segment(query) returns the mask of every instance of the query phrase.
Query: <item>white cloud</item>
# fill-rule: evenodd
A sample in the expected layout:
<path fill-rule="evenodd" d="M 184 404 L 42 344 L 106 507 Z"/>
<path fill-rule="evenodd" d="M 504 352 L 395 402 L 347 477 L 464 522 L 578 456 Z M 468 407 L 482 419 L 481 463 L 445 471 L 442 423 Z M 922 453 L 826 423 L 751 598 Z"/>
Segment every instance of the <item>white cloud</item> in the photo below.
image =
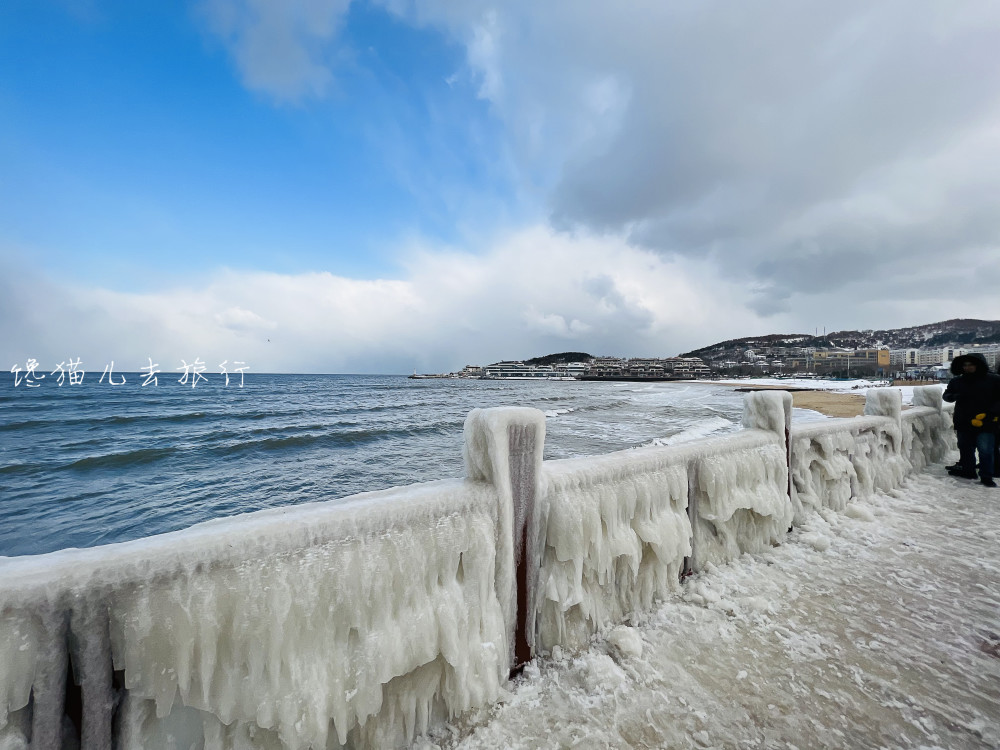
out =
<path fill-rule="evenodd" d="M 406 372 L 413 368 L 435 370 L 564 350 L 569 342 L 595 352 L 668 355 L 703 343 L 706 334 L 725 331 L 739 310 L 737 289 L 729 289 L 709 306 L 699 302 L 714 291 L 704 283 L 704 269 L 690 259 L 668 260 L 625 244 L 620 238 L 570 237 L 538 226 L 507 237 L 479 254 L 427 247 L 411 247 L 405 278 L 394 280 L 355 280 L 324 273 L 290 275 L 226 270 L 183 288 L 138 294 L 60 285 L 36 277 L 32 292 L 55 303 L 28 307 L 13 285 L 4 291 L 5 306 L 18 307 L 23 326 L 4 332 L 0 349 L 11 363 L 33 357 L 45 362 L 80 356 L 94 368 L 114 359 L 117 367 L 139 368 L 151 355 L 158 363 L 200 357 L 205 361 L 242 360 L 258 371 Z"/>
<path fill-rule="evenodd" d="M 978 266 L 985 277 L 972 287 L 966 277 L 972 255 L 943 255 L 938 263 L 900 261 L 888 273 L 854 258 L 829 266 L 830 277 L 851 276 L 850 297 L 834 284 L 792 296 L 794 312 L 758 311 L 760 287 L 749 279 L 733 279 L 706 260 L 680 256 L 669 258 L 650 250 L 630 246 L 622 237 L 559 233 L 539 225 L 505 237 L 476 253 L 421 244 L 405 248 L 406 266 L 399 279 L 357 280 L 322 272 L 291 275 L 228 270 L 173 288 L 140 294 L 63 284 L 13 268 L 0 273 L 0 317 L 17 323 L 0 328 L 0 352 L 5 368 L 33 357 L 49 368 L 68 358 L 82 357 L 86 369 L 99 371 L 112 359 L 119 369 L 139 369 L 151 357 L 165 369 L 198 358 L 212 366 L 227 359 L 244 361 L 256 372 L 394 372 L 454 370 L 468 364 L 535 356 L 569 349 L 604 354 L 668 356 L 737 336 L 768 333 L 910 325 L 956 317 L 1000 318 L 1000 303 L 992 281 L 1000 276 L 1000 255 L 988 255 Z"/>
<path fill-rule="evenodd" d="M 236 306 L 215 314 L 214 319 L 220 326 L 235 331 L 248 333 L 273 330 L 278 326 L 275 322 L 266 320 L 252 311 Z"/>
<path fill-rule="evenodd" d="M 332 81 L 331 62 L 338 27 L 350 4 L 350 0 L 282 0 L 276 3 L 269 0 L 204 0 L 201 9 L 210 29 L 223 39 L 247 87 L 267 94 L 280 101 L 293 101 L 310 96 L 322 96 Z"/>
<path fill-rule="evenodd" d="M 793 310 L 801 294 L 837 287 L 851 301 L 858 279 L 850 270 L 861 266 L 890 275 L 898 263 L 935 263 L 943 251 L 965 263 L 964 285 L 979 290 L 985 261 L 1000 253 L 1000 157 L 995 138 L 1000 119 L 1000 4 L 986 0 L 947 5 L 932 0 L 834 3 L 775 0 L 762 4 L 656 2 L 628 4 L 559 0 L 543 3 L 513 0 L 496 6 L 434 2 L 392 5 L 419 23 L 437 25 L 466 45 L 468 66 L 485 81 L 503 81 L 481 89 L 505 127 L 505 137 L 526 181 L 542 174 L 553 225 L 619 234 L 660 253 L 711 259 L 719 271 L 760 288 L 756 309 L 771 315 Z M 908 291 L 889 289 L 887 295 L 904 300 Z M 483 37 L 482 28 L 502 30 Z"/>

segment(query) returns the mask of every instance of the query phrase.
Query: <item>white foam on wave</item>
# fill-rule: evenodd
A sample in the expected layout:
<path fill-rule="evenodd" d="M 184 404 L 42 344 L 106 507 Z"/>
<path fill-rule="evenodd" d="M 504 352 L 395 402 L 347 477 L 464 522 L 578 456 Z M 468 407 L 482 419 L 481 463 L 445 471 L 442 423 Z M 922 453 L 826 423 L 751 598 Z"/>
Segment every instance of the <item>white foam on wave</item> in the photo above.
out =
<path fill-rule="evenodd" d="M 654 439 L 641 445 L 640 447 L 667 446 L 692 441 L 705 437 L 722 430 L 735 429 L 735 423 L 723 417 L 713 417 L 694 424 L 668 437 Z"/>
<path fill-rule="evenodd" d="M 557 417 L 561 415 L 571 413 L 577 410 L 574 408 L 559 408 L 561 409 L 547 410 L 544 413 L 547 418 L 552 418 Z"/>

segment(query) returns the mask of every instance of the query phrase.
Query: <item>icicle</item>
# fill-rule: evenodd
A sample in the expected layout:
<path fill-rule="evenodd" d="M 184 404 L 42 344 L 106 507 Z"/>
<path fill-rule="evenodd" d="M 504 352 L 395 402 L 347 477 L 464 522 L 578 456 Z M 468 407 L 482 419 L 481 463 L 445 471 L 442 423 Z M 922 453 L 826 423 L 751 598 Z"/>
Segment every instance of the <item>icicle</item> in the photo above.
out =
<path fill-rule="evenodd" d="M 74 668 L 82 688 L 83 717 L 81 750 L 103 750 L 112 746 L 112 718 L 114 702 L 108 609 L 107 602 L 100 597 L 93 601 L 84 599 L 79 608 L 74 609 L 70 625 L 75 645 L 74 654 Z"/>
<path fill-rule="evenodd" d="M 40 613 L 43 631 L 43 639 L 40 645 L 33 689 L 32 729 L 31 750 L 60 750 L 62 743 L 64 704 L 68 661 L 67 640 L 67 613 L 58 605 L 46 604 Z"/>

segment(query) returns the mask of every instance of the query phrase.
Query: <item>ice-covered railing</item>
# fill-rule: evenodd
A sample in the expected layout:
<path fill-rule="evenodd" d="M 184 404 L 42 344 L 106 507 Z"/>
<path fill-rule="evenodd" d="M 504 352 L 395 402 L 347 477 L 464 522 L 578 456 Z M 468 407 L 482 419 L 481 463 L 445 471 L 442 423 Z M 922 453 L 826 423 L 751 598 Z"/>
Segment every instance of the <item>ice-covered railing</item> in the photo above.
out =
<path fill-rule="evenodd" d="M 914 388 L 912 408 L 903 412 L 901 416 L 902 444 L 903 452 L 912 472 L 922 471 L 928 465 L 942 461 L 949 452 L 957 449 L 955 433 L 951 426 L 951 414 L 954 408 L 954 404 L 944 404 L 942 400 L 942 392 L 940 388 L 931 386 Z"/>
<path fill-rule="evenodd" d="M 889 491 L 899 485 L 904 476 L 942 459 L 950 447 L 951 431 L 949 418 L 941 409 L 941 388 L 936 386 L 914 387 L 914 408 L 902 412 L 900 392 L 894 389 L 872 389 L 866 393 L 865 416 L 848 419 L 831 419 L 793 427 L 791 431 L 791 498 L 797 524 L 811 511 L 826 507 L 841 512 L 852 498 L 869 496 L 876 491 Z"/>
<path fill-rule="evenodd" d="M 677 589 L 680 573 L 780 543 L 790 525 L 814 508 L 841 508 L 851 499 L 895 487 L 905 475 L 941 459 L 954 442 L 938 388 L 914 388 L 914 408 L 901 414 L 898 391 L 869 391 L 865 416 L 792 427 L 790 395 L 778 391 L 748 394 L 741 433 L 677 446 L 641 448 L 602 456 L 542 463 L 545 418 L 537 409 L 475 409 L 465 422 L 466 477 L 359 495 L 345 500 L 256 513 L 131 543 L 24 558 L 0 559 L 0 749 L 80 747 L 85 748 L 279 748 L 390 747 L 404 745 L 433 723 L 497 699 L 510 667 L 559 644 L 578 647 L 595 631 L 645 609 Z"/>
<path fill-rule="evenodd" d="M 914 408 L 902 414 L 900 391 L 881 388 L 867 392 L 865 417 L 829 420 L 791 427 L 791 395 L 778 392 L 748 393 L 741 434 L 661 448 L 644 448 L 591 458 L 546 462 L 543 468 L 537 539 L 541 567 L 532 605 L 539 649 L 581 645 L 596 631 L 649 607 L 678 588 L 677 571 L 726 561 L 780 542 L 791 525 L 818 508 L 844 509 L 850 500 L 895 488 L 906 475 L 942 458 L 950 446 L 951 424 L 941 409 L 940 387 L 914 388 Z"/>
<path fill-rule="evenodd" d="M 748 394 L 741 434 L 672 446 L 638 448 L 602 456 L 545 462 L 542 474 L 537 540 L 541 566 L 533 605 L 540 649 L 547 650 L 555 645 L 580 646 L 598 629 L 645 609 L 678 589 L 680 571 L 709 562 L 721 563 L 781 541 L 792 521 L 788 495 L 786 430 L 790 420 L 791 398 L 788 393 L 764 392 Z"/>
<path fill-rule="evenodd" d="M 494 701 L 509 674 L 516 616 L 515 533 L 531 500 L 544 438 L 544 416 L 533 410 L 505 410 L 471 413 L 466 428 L 467 479 L 441 481 L 356 496 L 346 501 L 264 511 L 129 543 L 0 561 L 0 748 L 53 748 L 81 746 L 86 750 L 117 748 L 266 748 L 391 747 L 404 745 L 433 722 Z"/>

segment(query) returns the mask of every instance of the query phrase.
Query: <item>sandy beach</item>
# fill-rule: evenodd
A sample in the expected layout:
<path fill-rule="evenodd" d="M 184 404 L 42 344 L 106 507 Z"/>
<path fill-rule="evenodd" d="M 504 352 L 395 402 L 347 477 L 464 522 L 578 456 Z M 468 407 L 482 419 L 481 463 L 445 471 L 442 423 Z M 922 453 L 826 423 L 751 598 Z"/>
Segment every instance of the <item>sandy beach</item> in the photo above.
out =
<path fill-rule="evenodd" d="M 846 393 L 828 390 L 816 390 L 804 389 L 799 385 L 762 384 L 732 381 L 728 382 L 717 382 L 712 384 L 731 386 L 738 389 L 751 390 L 788 390 L 792 393 L 794 407 L 813 410 L 831 417 L 853 417 L 863 414 L 865 399 L 864 395 L 859 393 Z"/>
<path fill-rule="evenodd" d="M 855 417 L 863 414 L 865 402 L 865 397 L 860 394 L 835 392 L 826 390 L 791 390 L 794 408 L 810 409 L 832 417 Z M 785 390 L 780 386 L 752 386 L 752 390 Z"/>
<path fill-rule="evenodd" d="M 792 393 L 794 407 L 814 410 L 832 417 L 852 417 L 862 415 L 865 403 L 865 396 L 825 391 L 798 391 Z"/>

